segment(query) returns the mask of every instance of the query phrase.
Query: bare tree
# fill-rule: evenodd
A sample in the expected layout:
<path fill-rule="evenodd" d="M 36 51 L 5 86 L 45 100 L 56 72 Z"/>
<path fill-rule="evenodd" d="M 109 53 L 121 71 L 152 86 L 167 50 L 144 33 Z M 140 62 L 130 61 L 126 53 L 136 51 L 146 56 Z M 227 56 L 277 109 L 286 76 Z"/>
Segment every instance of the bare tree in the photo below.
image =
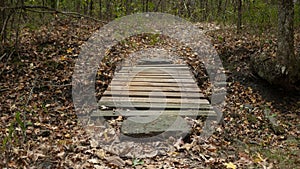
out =
<path fill-rule="evenodd" d="M 99 18 L 102 19 L 103 18 L 102 13 L 102 0 L 99 0 Z"/>
<path fill-rule="evenodd" d="M 5 13 L 6 14 L 4 7 L 5 7 L 5 0 L 0 0 L 0 7 L 2 7 L 4 8 L 0 10 L 0 36 L 1 34 L 0 41 L 1 41 L 5 39 L 5 34 L 4 30 L 5 31 L 4 29 L 6 17 Z"/>
<path fill-rule="evenodd" d="M 237 32 L 240 33 L 242 26 L 242 0 L 237 0 L 238 8 L 238 12 L 237 27 Z"/>

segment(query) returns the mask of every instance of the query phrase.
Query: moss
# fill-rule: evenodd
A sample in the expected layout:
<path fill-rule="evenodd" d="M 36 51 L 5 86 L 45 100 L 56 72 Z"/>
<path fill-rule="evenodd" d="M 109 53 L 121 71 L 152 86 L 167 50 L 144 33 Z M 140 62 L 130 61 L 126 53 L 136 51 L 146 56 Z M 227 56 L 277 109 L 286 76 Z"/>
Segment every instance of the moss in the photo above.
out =
<path fill-rule="evenodd" d="M 257 119 L 254 115 L 248 114 L 247 117 L 247 121 L 248 119 L 249 123 L 256 124 L 258 120 Z"/>

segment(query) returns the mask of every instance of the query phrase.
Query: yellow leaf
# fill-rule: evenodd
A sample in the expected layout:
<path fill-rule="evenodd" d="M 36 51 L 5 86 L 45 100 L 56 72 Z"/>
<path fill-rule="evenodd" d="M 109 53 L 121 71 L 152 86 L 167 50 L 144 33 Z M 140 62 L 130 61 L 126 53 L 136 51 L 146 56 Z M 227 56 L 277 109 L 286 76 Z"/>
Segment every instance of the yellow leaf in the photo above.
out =
<path fill-rule="evenodd" d="M 70 54 L 74 53 L 73 52 L 73 48 L 69 48 L 68 50 L 67 48 L 67 53 Z"/>
<path fill-rule="evenodd" d="M 236 165 L 231 162 L 227 163 L 223 163 L 226 167 L 228 169 L 236 169 L 237 168 Z"/>
<path fill-rule="evenodd" d="M 264 160 L 260 154 L 259 153 L 255 153 L 257 154 L 257 156 L 254 160 L 255 163 L 260 163 L 264 161 Z"/>
<path fill-rule="evenodd" d="M 60 57 L 60 61 L 64 61 L 67 60 L 67 57 L 63 55 Z"/>
<path fill-rule="evenodd" d="M 105 157 L 105 151 L 101 149 L 101 150 L 96 151 L 96 155 L 101 159 L 104 159 Z"/>
<path fill-rule="evenodd" d="M 179 153 L 174 151 L 172 152 L 170 152 L 166 153 L 170 156 L 174 156 L 173 157 L 178 155 Z"/>
<path fill-rule="evenodd" d="M 71 135 L 69 134 L 65 134 L 65 138 L 71 138 Z"/>
<path fill-rule="evenodd" d="M 103 134 L 105 138 L 106 142 L 107 140 L 108 142 L 109 138 L 107 134 L 107 132 L 106 130 Z"/>

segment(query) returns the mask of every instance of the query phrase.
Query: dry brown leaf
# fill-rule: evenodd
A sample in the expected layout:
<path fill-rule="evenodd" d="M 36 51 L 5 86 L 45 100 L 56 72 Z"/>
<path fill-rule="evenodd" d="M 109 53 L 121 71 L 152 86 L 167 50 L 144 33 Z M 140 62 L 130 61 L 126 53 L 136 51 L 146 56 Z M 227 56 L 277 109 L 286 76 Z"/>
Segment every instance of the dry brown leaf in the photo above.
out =
<path fill-rule="evenodd" d="M 110 157 L 105 157 L 105 158 L 107 161 L 108 162 L 113 165 L 120 167 L 126 166 L 124 165 L 126 164 L 125 161 L 118 156 L 112 156 Z"/>

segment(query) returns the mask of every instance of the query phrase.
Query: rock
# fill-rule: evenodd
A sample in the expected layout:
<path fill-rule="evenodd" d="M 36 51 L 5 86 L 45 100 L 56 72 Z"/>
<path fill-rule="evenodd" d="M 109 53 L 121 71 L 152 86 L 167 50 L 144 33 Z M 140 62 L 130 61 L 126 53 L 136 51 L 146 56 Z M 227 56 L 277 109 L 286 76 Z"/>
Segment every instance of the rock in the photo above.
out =
<path fill-rule="evenodd" d="M 251 58 L 252 67 L 256 74 L 257 74 L 262 78 L 266 80 L 271 84 L 283 86 L 285 85 L 287 81 L 286 70 L 280 64 L 276 59 L 270 57 L 263 53 L 261 55 L 254 57 Z"/>

